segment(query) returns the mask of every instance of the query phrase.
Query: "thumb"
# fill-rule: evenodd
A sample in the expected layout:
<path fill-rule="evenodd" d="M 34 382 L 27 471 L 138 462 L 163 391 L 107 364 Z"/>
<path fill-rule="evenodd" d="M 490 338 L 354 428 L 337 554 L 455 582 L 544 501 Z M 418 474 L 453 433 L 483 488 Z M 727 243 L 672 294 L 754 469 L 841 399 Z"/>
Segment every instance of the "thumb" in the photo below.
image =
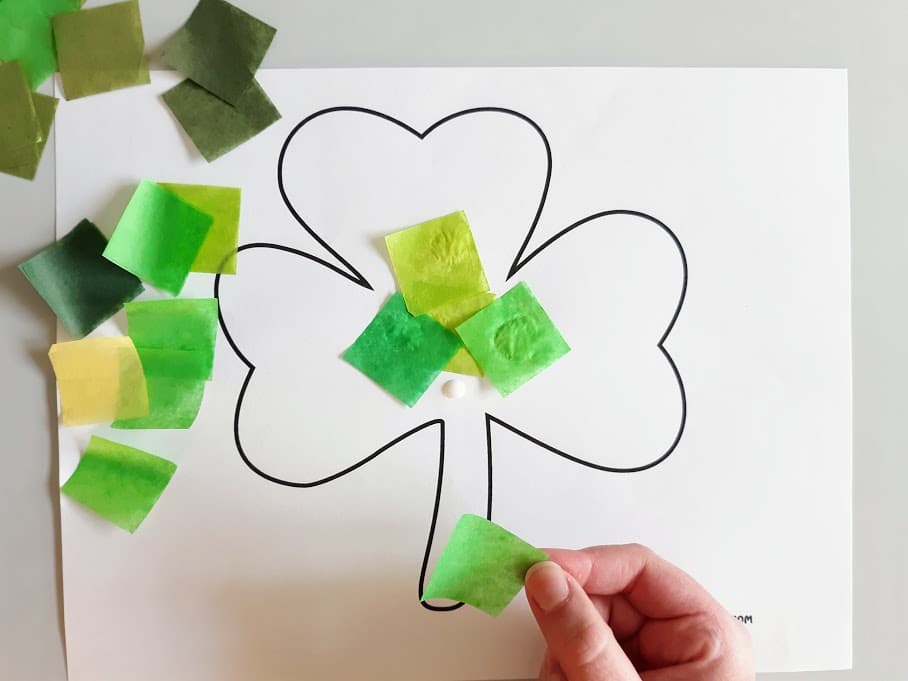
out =
<path fill-rule="evenodd" d="M 561 669 L 568 681 L 639 681 L 640 677 L 616 640 L 612 631 L 590 599 L 573 577 L 568 574 L 555 562 L 545 561 L 534 565 L 526 572 L 525 587 L 531 608 L 547 644 L 549 654 Z"/>

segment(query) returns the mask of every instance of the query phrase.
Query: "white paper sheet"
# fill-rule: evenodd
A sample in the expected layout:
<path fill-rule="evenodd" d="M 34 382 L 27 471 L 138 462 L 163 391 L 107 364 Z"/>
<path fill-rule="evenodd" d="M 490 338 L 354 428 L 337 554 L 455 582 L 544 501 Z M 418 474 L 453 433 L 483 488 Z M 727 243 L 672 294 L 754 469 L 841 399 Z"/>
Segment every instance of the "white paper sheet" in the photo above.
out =
<path fill-rule="evenodd" d="M 157 96 L 178 80 L 174 74 L 154 74 L 152 85 L 61 104 L 56 121 L 58 235 L 88 216 L 109 234 L 138 179 L 229 185 L 243 188 L 241 243 L 273 244 L 300 250 L 343 269 L 336 252 L 372 285 L 371 292 L 311 259 L 265 246 L 242 251 L 236 277 L 222 277 L 219 292 L 224 321 L 238 350 L 253 367 L 233 434 L 237 399 L 248 370 L 222 334 L 201 414 L 191 431 L 60 430 L 60 482 L 68 478 L 91 431 L 177 461 L 178 471 L 153 512 L 133 537 L 62 497 L 63 567 L 68 668 L 71 679 L 498 679 L 535 675 L 543 648 L 522 594 L 498 620 L 469 609 L 431 613 L 418 603 L 419 580 L 436 497 L 444 420 L 444 474 L 428 571 L 459 514 L 487 511 L 492 457 L 492 518 L 539 547 L 643 541 L 694 575 L 752 630 L 760 671 L 847 668 L 851 663 L 851 407 L 850 274 L 846 74 L 835 70 L 554 69 L 416 70 L 296 70 L 261 72 L 260 81 L 284 116 L 277 125 L 211 165 L 201 160 Z M 466 378 L 467 395 L 456 401 L 441 396 L 442 375 L 412 410 L 402 406 L 339 358 L 395 288 L 380 238 L 396 229 L 461 208 L 467 212 L 494 291 L 527 281 L 573 349 L 569 355 L 505 400 L 480 380 Z M 410 430 L 415 432 L 354 471 L 324 484 L 301 489 L 278 482 L 311 483 L 344 470 Z M 183 296 L 212 295 L 213 276 L 191 275 Z M 95 333 L 125 332 L 121 314 Z M 558 237 L 567 227 L 610 210 Z"/>

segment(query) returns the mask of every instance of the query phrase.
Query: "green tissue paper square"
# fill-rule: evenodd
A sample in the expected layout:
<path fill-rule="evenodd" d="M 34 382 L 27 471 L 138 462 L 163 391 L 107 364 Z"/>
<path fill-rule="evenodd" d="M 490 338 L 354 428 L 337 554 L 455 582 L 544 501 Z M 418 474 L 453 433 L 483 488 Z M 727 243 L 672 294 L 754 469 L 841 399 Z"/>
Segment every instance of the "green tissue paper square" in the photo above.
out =
<path fill-rule="evenodd" d="M 458 300 L 487 292 L 489 287 L 465 213 L 460 211 L 428 221 L 388 235 L 385 239 L 393 268 L 408 309 L 414 315 L 424 314 Z"/>
<path fill-rule="evenodd" d="M 171 191 L 201 211 L 213 217 L 212 227 L 191 267 L 192 272 L 236 274 L 236 252 L 238 244 L 241 192 L 239 188 L 217 186 L 159 183 L 163 187 Z"/>
<path fill-rule="evenodd" d="M 149 283 L 174 295 L 178 295 L 207 236 L 213 221 L 211 216 L 200 211 L 173 193 L 150 181 L 143 180 L 132 196 L 104 252 L 105 257 Z"/>
<path fill-rule="evenodd" d="M 212 374 L 218 319 L 218 301 L 213 298 L 200 299 L 177 299 L 135 302 L 126 304 L 128 332 L 137 350 L 146 378 L 150 414 L 142 417 L 113 421 L 112 427 L 118 429 L 184 429 L 192 426 L 201 406 L 206 382 Z"/>
<path fill-rule="evenodd" d="M 56 51 L 54 45 L 52 22 L 53 16 L 60 13 L 74 11 L 80 7 L 80 0 L 0 0 L 0 62 L 19 60 L 31 87 L 36 88 L 48 78 L 57 68 Z M 0 100 L 4 96 L 0 92 Z"/>
<path fill-rule="evenodd" d="M 439 558 L 430 580 L 423 593 L 422 600 L 442 598 L 464 602 L 493 616 L 500 614 L 522 588 L 526 572 L 533 564 L 546 560 L 547 555 L 501 527 L 477 515 L 465 514 L 460 518 Z"/>
<path fill-rule="evenodd" d="M 162 55 L 163 60 L 204 89 L 231 104 L 238 105 L 250 85 L 276 33 L 276 29 L 263 22 L 224 0 L 200 0 L 187 21 L 165 44 Z"/>
<path fill-rule="evenodd" d="M 387 391 L 409 406 L 413 406 L 453 356 L 461 345 L 456 336 L 428 316 L 411 316 L 407 310 L 401 294 L 396 293 L 384 304 L 375 317 L 347 351 L 343 354 L 343 358 Z"/>
<path fill-rule="evenodd" d="M 150 83 L 147 60 L 144 53 L 144 40 L 138 0 L 129 1 L 56 15 L 53 20 L 54 37 L 56 42 L 59 67 L 65 98 L 71 99 L 127 87 Z"/>
<path fill-rule="evenodd" d="M 218 321 L 218 303 L 216 298 L 176 299 L 133 302 L 125 305 L 129 335 L 135 345 L 141 359 L 146 375 L 199 380 L 211 379 Z"/>
<path fill-rule="evenodd" d="M 19 62 L 0 63 L 0 172 L 19 175 L 22 168 L 36 166 L 40 155 L 38 148 L 43 139 L 41 125 L 27 80 Z"/>
<path fill-rule="evenodd" d="M 186 80 L 161 95 L 181 126 L 206 160 L 211 162 L 253 137 L 281 118 L 280 114 L 258 83 L 254 81 L 233 106 L 190 80 Z"/>
<path fill-rule="evenodd" d="M 139 279 L 102 256 L 108 241 L 95 225 L 87 220 L 83 220 L 61 239 L 47 247 L 18 267 L 54 312 L 69 334 L 75 338 L 82 338 L 119 310 L 123 304 L 139 295 L 144 290 Z"/>
<path fill-rule="evenodd" d="M 457 332 L 464 344 L 495 388 L 505 397 L 571 350 L 554 324 L 525 283 L 520 283 L 509 291 L 457 327 Z"/>
<path fill-rule="evenodd" d="M 187 429 L 192 426 L 199 412 L 204 395 L 205 381 L 162 376 L 146 375 L 146 382 L 149 406 L 149 415 L 142 417 L 115 420 L 110 426 L 115 429 Z"/>
<path fill-rule="evenodd" d="M 93 435 L 73 474 L 60 489 L 63 493 L 115 524 L 131 533 L 137 529 L 151 511 L 175 472 L 176 466 L 173 462 L 137 449 L 98 437 Z"/>

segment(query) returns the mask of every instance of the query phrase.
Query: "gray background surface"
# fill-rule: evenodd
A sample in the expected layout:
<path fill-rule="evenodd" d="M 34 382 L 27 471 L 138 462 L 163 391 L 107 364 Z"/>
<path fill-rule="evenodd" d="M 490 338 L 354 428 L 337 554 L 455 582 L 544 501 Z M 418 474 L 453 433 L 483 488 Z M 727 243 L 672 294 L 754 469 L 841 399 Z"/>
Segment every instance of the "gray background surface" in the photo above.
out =
<path fill-rule="evenodd" d="M 555 65 L 655 66 L 813 66 L 849 68 L 853 252 L 854 416 L 854 671 L 787 675 L 791 681 L 850 679 L 877 681 L 908 679 L 905 633 L 908 517 L 903 490 L 908 470 L 904 385 L 908 382 L 908 330 L 903 302 L 908 285 L 908 236 L 902 212 L 908 181 L 908 40 L 908 4 L 902 0 L 621 0 L 461 0 L 457 2 L 434 0 L 240 0 L 238 4 L 280 29 L 264 67 Z M 4 474 L 0 475 L 0 679 L 14 681 L 56 681 L 65 679 L 53 386 L 46 353 L 55 331 L 54 320 L 14 266 L 54 239 L 54 195 L 53 152 L 49 149 L 34 183 L 0 175 L 0 423 Z M 155 56 L 163 40 L 187 17 L 196 0 L 141 0 L 148 51 Z M 107 2 L 90 0 L 89 7 Z"/>

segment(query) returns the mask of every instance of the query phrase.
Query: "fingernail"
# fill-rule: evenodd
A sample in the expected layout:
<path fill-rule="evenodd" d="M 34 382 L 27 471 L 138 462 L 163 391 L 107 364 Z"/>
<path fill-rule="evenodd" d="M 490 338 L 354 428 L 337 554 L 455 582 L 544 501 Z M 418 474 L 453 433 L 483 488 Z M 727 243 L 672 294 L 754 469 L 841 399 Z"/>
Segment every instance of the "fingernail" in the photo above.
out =
<path fill-rule="evenodd" d="M 569 588 L 566 576 L 561 567 L 552 561 L 543 561 L 532 566 L 527 572 L 525 578 L 525 583 L 528 593 L 536 604 L 544 611 L 548 612 L 554 609 L 566 601 L 569 595 Z"/>

